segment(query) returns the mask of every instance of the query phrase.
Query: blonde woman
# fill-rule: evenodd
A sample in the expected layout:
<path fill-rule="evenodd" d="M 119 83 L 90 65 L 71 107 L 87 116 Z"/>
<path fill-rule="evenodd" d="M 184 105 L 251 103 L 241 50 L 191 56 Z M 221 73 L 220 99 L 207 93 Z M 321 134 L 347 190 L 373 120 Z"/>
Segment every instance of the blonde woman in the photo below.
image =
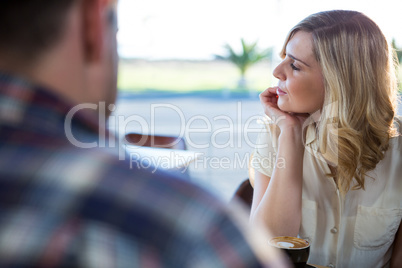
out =
<path fill-rule="evenodd" d="M 278 86 L 266 89 L 260 96 L 266 114 L 270 119 L 260 136 L 253 155 L 251 181 L 254 187 L 254 193 L 251 216 L 252 223 L 264 224 L 275 235 L 299 236 L 312 242 L 309 262 L 330 267 L 402 267 L 402 154 L 401 120 L 396 117 L 397 87 L 393 54 L 382 32 L 374 22 L 363 14 L 353 11 L 329 11 L 310 15 L 291 30 L 285 42 L 281 55 L 283 60 L 275 69 L 273 73 L 278 80 Z"/>

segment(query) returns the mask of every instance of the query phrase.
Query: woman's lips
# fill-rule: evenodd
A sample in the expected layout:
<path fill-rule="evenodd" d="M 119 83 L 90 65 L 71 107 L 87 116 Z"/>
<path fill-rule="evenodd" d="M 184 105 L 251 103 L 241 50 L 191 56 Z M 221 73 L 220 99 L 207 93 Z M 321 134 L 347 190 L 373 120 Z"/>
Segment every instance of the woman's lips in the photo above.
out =
<path fill-rule="evenodd" d="M 283 91 L 278 87 L 277 90 L 277 95 L 287 95 L 287 93 Z"/>

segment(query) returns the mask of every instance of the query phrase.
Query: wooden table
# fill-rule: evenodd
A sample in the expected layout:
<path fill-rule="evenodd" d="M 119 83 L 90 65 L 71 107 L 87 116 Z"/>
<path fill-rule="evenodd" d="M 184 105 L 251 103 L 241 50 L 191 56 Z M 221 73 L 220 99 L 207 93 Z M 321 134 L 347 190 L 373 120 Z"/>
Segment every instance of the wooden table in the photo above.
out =
<path fill-rule="evenodd" d="M 143 163 L 145 165 L 151 164 L 155 167 L 165 169 L 182 169 L 187 167 L 194 161 L 198 158 L 202 156 L 202 153 L 186 150 L 179 150 L 162 148 L 146 147 L 141 147 L 129 145 L 125 145 L 125 149 L 130 156 L 130 160 L 135 159 L 140 159 L 139 164 Z"/>

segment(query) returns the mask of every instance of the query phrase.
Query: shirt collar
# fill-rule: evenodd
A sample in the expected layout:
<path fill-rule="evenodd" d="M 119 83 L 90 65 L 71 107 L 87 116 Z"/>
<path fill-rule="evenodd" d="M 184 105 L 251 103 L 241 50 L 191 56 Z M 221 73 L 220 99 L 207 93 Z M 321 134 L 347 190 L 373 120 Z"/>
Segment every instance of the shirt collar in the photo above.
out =
<path fill-rule="evenodd" d="M 306 145 L 310 144 L 315 141 L 317 136 L 316 132 L 316 128 L 315 124 L 311 124 L 307 126 L 306 137 Z"/>
<path fill-rule="evenodd" d="M 50 133 L 52 128 L 56 131 L 60 130 L 60 125 L 64 126 L 66 116 L 75 106 L 56 94 L 51 90 L 41 86 L 36 85 L 28 80 L 24 78 L 0 72 L 0 124 L 19 125 L 24 125 L 24 130 L 29 128 L 38 130 L 44 126 Z M 104 130 L 103 126 L 100 127 L 97 113 L 93 110 L 83 109 L 74 114 L 73 124 L 83 131 L 97 133 Z M 42 126 L 38 126 L 40 122 Z"/>

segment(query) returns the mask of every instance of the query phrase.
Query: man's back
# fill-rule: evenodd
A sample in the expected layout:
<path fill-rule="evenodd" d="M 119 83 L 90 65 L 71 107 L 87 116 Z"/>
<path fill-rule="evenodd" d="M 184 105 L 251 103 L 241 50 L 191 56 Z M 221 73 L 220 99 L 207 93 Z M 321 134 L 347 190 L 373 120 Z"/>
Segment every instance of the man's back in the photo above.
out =
<path fill-rule="evenodd" d="M 184 181 L 162 172 L 152 173 L 148 170 L 130 169 L 128 161 L 119 161 L 113 149 L 81 149 L 72 145 L 66 137 L 64 127 L 65 114 L 71 107 L 53 95 L 22 80 L 3 75 L 0 79 L 0 205 L 1 209 L 0 234 L 0 267 L 10 267 L 27 264 L 38 267 L 246 267 L 260 267 L 245 239 L 229 215 L 229 211 L 211 196 Z M 72 121 L 72 132 L 77 140 L 96 141 L 99 136 L 96 117 L 91 114 L 77 114 Z"/>
<path fill-rule="evenodd" d="M 113 140 L 98 122 L 108 117 L 108 110 L 97 113 L 92 109 L 102 104 L 108 107 L 115 102 L 117 87 L 117 16 L 115 0 L 32 0 L 28 1 L 0 1 L 0 229 L 0 267 L 201 267 L 261 267 L 237 220 L 232 219 L 231 211 L 210 195 L 171 174 L 160 171 L 152 173 L 150 169 L 130 168 L 128 161 L 119 161 L 118 147 L 113 146 Z M 256 254 L 263 259 L 268 251 L 263 247 Z M 73 107 L 89 107 L 69 114 Z M 13 73 L 17 76 L 6 75 L 1 72 Z"/>

